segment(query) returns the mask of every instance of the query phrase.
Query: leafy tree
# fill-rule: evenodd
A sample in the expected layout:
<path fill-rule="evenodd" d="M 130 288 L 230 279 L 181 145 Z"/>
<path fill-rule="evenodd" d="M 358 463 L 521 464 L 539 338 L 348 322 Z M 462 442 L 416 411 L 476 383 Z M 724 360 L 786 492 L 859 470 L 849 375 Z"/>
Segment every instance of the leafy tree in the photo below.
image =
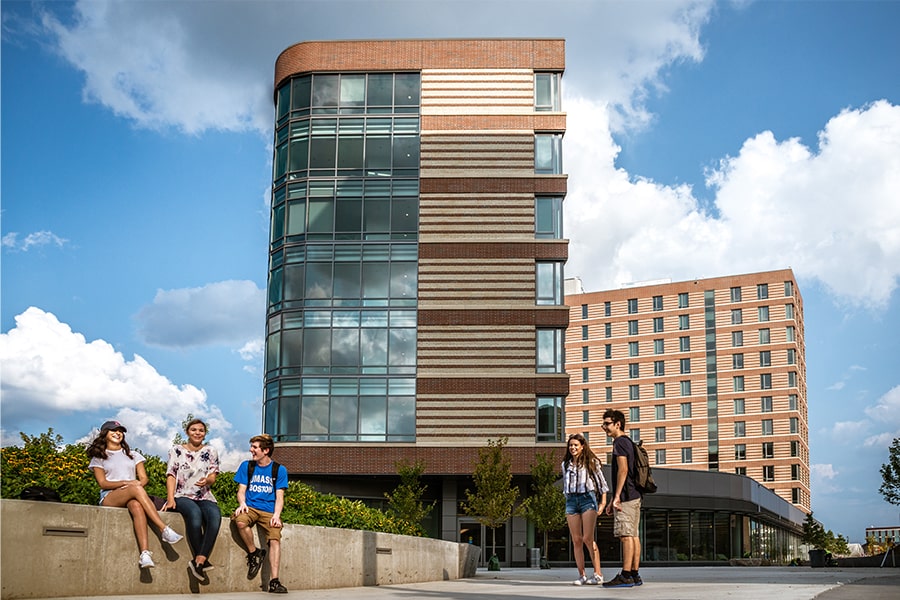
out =
<path fill-rule="evenodd" d="M 496 565 L 496 528 L 502 526 L 513 516 L 515 504 L 519 494 L 518 486 L 512 486 L 511 461 L 502 450 L 509 438 L 495 440 L 488 440 L 488 447 L 479 449 L 479 460 L 474 469 L 473 476 L 475 491 L 465 490 L 466 500 L 461 503 L 465 513 L 492 530 L 492 565 Z M 493 570 L 500 567 L 492 566 Z"/>
<path fill-rule="evenodd" d="M 548 532 L 563 527 L 566 523 L 564 495 L 554 484 L 558 476 L 551 452 L 537 454 L 534 462 L 531 466 L 531 488 L 532 494 L 523 502 L 522 511 L 525 517 L 533 523 L 537 529 L 543 533 L 543 553 L 542 566 L 548 554 Z"/>
<path fill-rule="evenodd" d="M 88 467 L 89 460 L 82 445 L 64 445 L 62 437 L 54 433 L 52 428 L 45 433 L 35 436 L 19 433 L 24 445 L 3 447 L 1 451 L 0 468 L 2 475 L 0 482 L 0 494 L 4 498 L 18 498 L 23 489 L 30 486 L 44 486 L 57 490 L 63 502 L 78 503 L 96 503 L 98 494 L 94 478 Z"/>
<path fill-rule="evenodd" d="M 815 520 L 812 511 L 807 515 L 803 525 L 803 532 L 801 538 L 804 543 L 816 549 L 826 549 L 828 541 L 828 535 L 821 523 Z"/>
<path fill-rule="evenodd" d="M 421 536 L 425 533 L 421 524 L 434 508 L 435 502 L 427 505 L 421 500 L 428 487 L 420 483 L 420 479 L 425 467 L 424 462 L 418 461 L 412 464 L 405 460 L 394 464 L 401 478 L 401 482 L 394 491 L 384 494 L 388 501 L 387 513 L 397 519 L 408 523 L 419 531 Z"/>
<path fill-rule="evenodd" d="M 888 462 L 882 465 L 880 471 L 882 478 L 882 484 L 879 490 L 887 502 L 896 505 L 900 505 L 900 438 L 894 438 L 889 450 L 889 455 Z"/>

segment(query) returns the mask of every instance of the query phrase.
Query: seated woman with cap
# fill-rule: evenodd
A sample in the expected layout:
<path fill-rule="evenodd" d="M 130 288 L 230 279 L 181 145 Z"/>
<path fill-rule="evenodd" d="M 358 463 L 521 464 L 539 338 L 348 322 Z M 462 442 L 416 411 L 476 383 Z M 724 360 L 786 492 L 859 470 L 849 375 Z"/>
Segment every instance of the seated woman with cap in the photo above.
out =
<path fill-rule="evenodd" d="M 141 569 L 155 567 L 148 545 L 148 519 L 160 530 L 163 543 L 174 544 L 183 537 L 166 525 L 159 515 L 145 488 L 148 482 L 143 456 L 131 450 L 125 439 L 126 428 L 117 421 L 107 421 L 102 425 L 98 435 L 87 448 L 87 454 L 91 459 L 89 465 L 101 489 L 99 505 L 109 507 L 127 507 L 131 515 L 140 553 L 138 564 Z"/>

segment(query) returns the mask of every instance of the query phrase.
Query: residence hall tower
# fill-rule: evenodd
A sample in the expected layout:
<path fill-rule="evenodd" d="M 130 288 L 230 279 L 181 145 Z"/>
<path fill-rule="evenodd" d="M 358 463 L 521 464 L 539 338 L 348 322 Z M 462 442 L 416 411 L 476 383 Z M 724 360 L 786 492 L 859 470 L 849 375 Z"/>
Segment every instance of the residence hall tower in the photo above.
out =
<path fill-rule="evenodd" d="M 791 269 L 672 283 L 637 285 L 610 291 L 566 294 L 571 317 L 566 342 L 566 367 L 572 380 L 566 408 L 566 431 L 589 433 L 595 450 L 611 453 L 611 446 L 601 427 L 603 411 L 610 408 L 622 410 L 632 440 L 643 440 L 653 465 L 676 469 L 720 471 L 750 477 L 805 512 L 810 511 L 810 488 L 806 372 L 802 300 Z"/>
<path fill-rule="evenodd" d="M 453 541 L 480 535 L 456 510 L 482 448 L 490 441 L 506 437 L 514 475 L 527 475 L 537 451 L 562 446 L 562 404 L 569 387 L 562 357 L 570 310 L 564 305 L 563 271 L 568 245 L 562 234 L 562 203 L 568 189 L 560 154 L 566 118 L 560 107 L 560 80 L 565 66 L 563 39 L 457 39 L 425 40 L 304 42 L 288 48 L 276 60 L 274 85 L 276 112 L 268 289 L 264 429 L 278 441 L 278 459 L 294 476 L 322 490 L 379 503 L 396 486 L 398 461 L 423 462 L 429 494 L 438 502 L 429 533 Z M 524 559 L 524 533 L 514 531 L 498 542 L 498 554 L 513 546 L 523 557 L 503 556 L 504 561 Z"/>

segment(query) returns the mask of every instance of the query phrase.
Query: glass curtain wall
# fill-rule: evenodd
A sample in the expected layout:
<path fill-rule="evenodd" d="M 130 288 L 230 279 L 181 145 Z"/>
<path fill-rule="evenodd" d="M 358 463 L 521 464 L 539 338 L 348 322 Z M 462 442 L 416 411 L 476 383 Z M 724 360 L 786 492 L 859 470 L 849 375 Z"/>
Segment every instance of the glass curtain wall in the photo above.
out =
<path fill-rule="evenodd" d="M 415 441 L 415 370 L 419 184 L 419 119 L 420 77 L 418 73 L 307 74 L 288 80 L 277 91 L 266 341 L 265 431 L 281 441 Z"/>

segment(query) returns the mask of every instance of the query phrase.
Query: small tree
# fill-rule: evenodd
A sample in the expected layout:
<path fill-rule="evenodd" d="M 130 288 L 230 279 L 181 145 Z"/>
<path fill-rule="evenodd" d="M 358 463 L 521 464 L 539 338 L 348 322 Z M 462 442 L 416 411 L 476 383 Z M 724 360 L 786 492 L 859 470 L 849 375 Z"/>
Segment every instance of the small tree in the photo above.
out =
<path fill-rule="evenodd" d="M 812 511 L 807 515 L 803 525 L 803 531 L 801 539 L 804 543 L 816 549 L 826 550 L 828 542 L 828 535 L 824 528 L 819 522 L 815 520 Z"/>
<path fill-rule="evenodd" d="M 532 494 L 522 503 L 522 511 L 525 517 L 533 523 L 537 529 L 543 533 L 542 556 L 541 564 L 544 565 L 547 558 L 549 540 L 548 532 L 562 527 L 566 524 L 565 507 L 565 497 L 554 484 L 557 478 L 557 470 L 553 462 L 552 453 L 537 453 L 535 462 L 531 466 L 531 488 Z"/>
<path fill-rule="evenodd" d="M 511 461 L 502 450 L 509 438 L 495 440 L 488 440 L 488 447 L 479 449 L 479 462 L 474 466 L 473 478 L 475 491 L 466 490 L 466 500 L 461 503 L 465 513 L 492 530 L 492 545 L 491 568 L 495 570 L 499 568 L 496 557 L 496 529 L 504 524 L 513 516 L 515 504 L 519 494 L 518 486 L 512 486 Z"/>
<path fill-rule="evenodd" d="M 883 480 L 879 490 L 887 502 L 896 505 L 900 505 L 900 438 L 894 438 L 889 450 L 889 455 L 888 462 L 882 465 L 880 471 Z"/>
<path fill-rule="evenodd" d="M 393 492 L 388 492 L 384 494 L 388 501 L 388 507 L 386 512 L 390 515 L 409 524 L 419 531 L 419 535 L 424 535 L 422 521 L 428 516 L 435 506 L 435 501 L 427 505 L 422 501 L 427 486 L 421 484 L 420 479 L 425 467 L 424 462 L 418 461 L 412 464 L 405 460 L 394 464 L 401 478 L 401 482 Z"/>

